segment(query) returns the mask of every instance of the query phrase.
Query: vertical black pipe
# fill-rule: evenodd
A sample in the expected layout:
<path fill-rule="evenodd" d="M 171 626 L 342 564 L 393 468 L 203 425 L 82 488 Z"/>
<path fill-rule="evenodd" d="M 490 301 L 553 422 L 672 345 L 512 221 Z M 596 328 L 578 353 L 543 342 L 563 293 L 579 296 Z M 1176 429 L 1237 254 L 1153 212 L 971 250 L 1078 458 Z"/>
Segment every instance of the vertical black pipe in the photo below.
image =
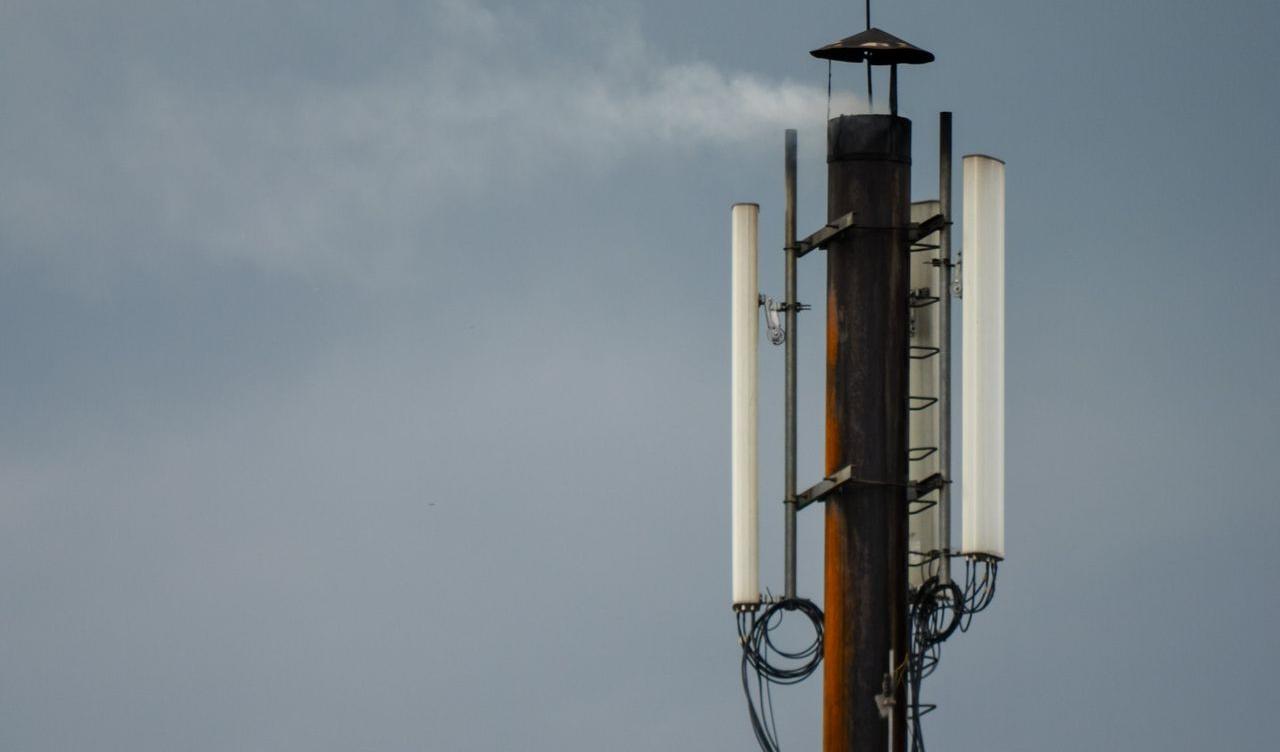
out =
<path fill-rule="evenodd" d="M 939 541 L 943 556 L 938 577 L 944 583 L 950 581 L 951 511 L 952 402 L 951 377 L 952 353 L 951 323 L 952 301 L 951 235 L 952 231 L 952 112 L 941 112 L 940 118 L 939 192 L 940 210 L 946 221 L 940 233 L 939 271 L 941 304 L 939 328 L 939 345 L 942 349 L 939 376 L 941 390 L 939 404 L 934 408 L 940 411 L 939 466 L 945 482 L 939 492 Z"/>
<path fill-rule="evenodd" d="M 898 114 L 897 70 L 897 65 L 895 64 L 890 66 L 890 112 L 893 116 Z"/>
<path fill-rule="evenodd" d="M 907 653 L 907 476 L 909 226 L 911 125 L 909 120 L 884 114 L 836 117 L 828 122 L 828 215 L 831 220 L 853 211 L 856 230 L 831 245 L 828 252 L 826 439 L 827 474 L 851 464 L 856 478 L 880 484 L 855 486 L 827 500 L 825 523 L 825 587 L 824 748 L 827 752 L 863 752 L 887 749 L 890 725 L 881 718 L 874 698 L 880 693 L 891 651 L 899 662 Z M 895 707 L 891 720 L 895 748 L 906 749 L 906 695 L 904 685 L 894 690 Z"/>
<path fill-rule="evenodd" d="M 785 291 L 786 304 L 785 317 L 785 485 L 784 492 L 785 514 L 785 595 L 788 599 L 796 597 L 796 393 L 797 335 L 796 246 L 797 131 L 789 128 L 785 133 L 785 215 L 784 219 Z"/>

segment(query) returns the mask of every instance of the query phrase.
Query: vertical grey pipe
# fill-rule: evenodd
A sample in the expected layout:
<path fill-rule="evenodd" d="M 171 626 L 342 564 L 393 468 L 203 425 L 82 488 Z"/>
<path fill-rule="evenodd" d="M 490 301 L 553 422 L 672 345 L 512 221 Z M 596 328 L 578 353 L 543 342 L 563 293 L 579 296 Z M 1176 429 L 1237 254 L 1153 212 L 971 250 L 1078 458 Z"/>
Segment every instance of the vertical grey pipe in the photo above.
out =
<path fill-rule="evenodd" d="M 873 89 L 872 68 L 869 60 L 866 64 L 866 74 L 868 97 L 868 114 L 872 113 L 874 110 L 873 102 L 874 103 Z"/>
<path fill-rule="evenodd" d="M 897 84 L 897 64 L 890 65 L 890 113 L 894 115 L 898 115 Z"/>
<path fill-rule="evenodd" d="M 796 417 L 797 319 L 796 246 L 797 138 L 797 131 L 789 128 L 785 133 L 785 305 L 786 336 L 785 345 L 785 591 L 786 598 L 796 598 L 796 435 Z"/>
<path fill-rule="evenodd" d="M 952 336 L 951 332 L 952 292 L 951 242 L 952 224 L 952 112 L 940 112 L 939 202 L 946 221 L 940 233 L 939 269 L 941 282 L 941 302 L 939 343 L 943 349 L 940 367 L 940 416 L 939 465 L 945 481 L 939 493 L 939 513 L 940 541 L 943 554 L 939 578 L 944 583 L 950 581 L 952 466 L 951 462 L 952 428 L 951 412 L 952 408 L 951 391 Z"/>

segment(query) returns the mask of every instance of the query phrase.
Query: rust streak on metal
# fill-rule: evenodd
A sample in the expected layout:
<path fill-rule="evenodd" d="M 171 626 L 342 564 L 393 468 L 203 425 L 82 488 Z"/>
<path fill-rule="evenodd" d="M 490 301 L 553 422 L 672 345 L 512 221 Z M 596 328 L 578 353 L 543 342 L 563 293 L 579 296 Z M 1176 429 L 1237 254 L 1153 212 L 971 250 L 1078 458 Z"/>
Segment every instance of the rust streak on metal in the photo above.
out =
<path fill-rule="evenodd" d="M 836 391 L 835 365 L 840 348 L 839 305 L 835 290 L 829 286 L 827 297 L 826 360 L 827 358 L 825 417 L 826 434 L 825 451 L 825 475 L 831 475 L 841 467 L 839 460 L 843 453 L 841 439 L 842 433 L 839 429 L 840 415 L 837 408 Z"/>

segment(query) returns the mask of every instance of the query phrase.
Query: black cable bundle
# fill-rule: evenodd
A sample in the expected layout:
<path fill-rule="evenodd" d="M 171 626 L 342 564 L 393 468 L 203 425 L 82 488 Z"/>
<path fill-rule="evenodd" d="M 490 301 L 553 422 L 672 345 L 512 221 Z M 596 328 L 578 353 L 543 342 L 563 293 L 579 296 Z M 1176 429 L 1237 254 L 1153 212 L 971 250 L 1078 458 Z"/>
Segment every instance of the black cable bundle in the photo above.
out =
<path fill-rule="evenodd" d="M 952 581 L 940 582 L 936 576 L 931 577 L 913 592 L 909 610 L 910 648 L 908 671 L 911 741 L 911 752 L 925 752 L 920 718 L 937 707 L 920 701 L 922 680 L 934 671 L 940 658 L 941 643 L 957 631 L 968 631 L 974 614 L 987 609 L 994 597 L 999 559 L 984 557 L 966 557 L 965 584 L 961 587 Z"/>
<path fill-rule="evenodd" d="M 913 595 L 909 609 L 910 649 L 908 666 L 909 720 L 911 727 L 911 752 L 924 752 L 921 717 L 936 707 L 920 702 L 920 692 L 923 679 L 933 672 L 939 660 L 941 643 L 957 630 L 961 621 L 963 601 L 961 588 L 952 582 L 940 583 L 936 577 L 928 579 Z"/>
<path fill-rule="evenodd" d="M 773 714 L 771 691 L 772 685 L 784 686 L 797 684 L 812 675 L 821 663 L 823 655 L 823 613 L 817 605 L 806 599 L 784 599 L 771 604 L 758 616 L 753 612 L 738 612 L 738 632 L 743 651 L 742 666 L 742 680 L 754 733 L 763 752 L 775 752 L 780 749 Z M 774 643 L 772 633 L 781 625 L 786 613 L 798 612 L 808 617 L 814 630 L 814 638 L 808 646 L 798 651 L 783 650 Z M 750 676 L 753 670 L 756 676 L 754 698 Z M 780 658 L 786 663 L 780 666 L 770 661 Z"/>
<path fill-rule="evenodd" d="M 759 615 L 752 611 L 740 611 L 737 615 L 739 637 L 743 652 L 741 674 L 753 731 L 763 752 L 776 752 L 780 749 L 773 710 L 771 690 L 773 685 L 785 686 L 797 684 L 814 674 L 823 659 L 823 611 L 808 599 L 785 599 L 770 603 Z M 924 752 L 921 718 L 937 706 L 920 702 L 921 682 L 936 669 L 940 658 L 941 644 L 955 633 L 967 631 L 974 615 L 989 607 L 994 598 L 999 559 L 979 555 L 965 557 L 965 578 L 963 587 L 952 581 L 942 582 L 935 573 L 912 592 L 909 607 L 909 652 L 906 669 L 911 752 Z M 786 613 L 797 612 L 807 616 L 815 633 L 812 642 L 799 651 L 784 651 L 775 644 L 773 634 L 781 625 Z M 941 555 L 934 555 L 913 566 L 932 567 L 937 565 Z M 894 684 L 902 681 L 901 673 L 895 671 Z M 753 693 L 752 671 L 755 677 Z"/>

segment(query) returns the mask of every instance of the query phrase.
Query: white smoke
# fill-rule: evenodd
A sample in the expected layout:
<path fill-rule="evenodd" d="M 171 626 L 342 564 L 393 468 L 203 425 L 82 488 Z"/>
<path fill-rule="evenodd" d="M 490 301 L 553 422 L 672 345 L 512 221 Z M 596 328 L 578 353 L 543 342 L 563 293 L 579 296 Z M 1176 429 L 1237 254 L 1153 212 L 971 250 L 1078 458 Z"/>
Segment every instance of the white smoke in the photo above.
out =
<path fill-rule="evenodd" d="M 606 172 L 630 158 L 731 147 L 803 123 L 820 123 L 827 96 L 822 88 L 721 69 L 701 61 L 668 61 L 644 40 L 637 23 L 628 17 L 538 18 L 530 10 L 491 11 L 469 0 L 450 0 L 434 5 L 430 38 L 414 54 L 387 55 L 388 62 L 349 80 L 316 80 L 300 74 L 212 82 L 152 66 L 128 70 L 123 97 L 98 104 L 88 116 L 65 117 L 93 130 L 47 137 L 44 146 L 14 148 L 2 181 L 0 212 L 15 251 L 76 254 L 75 269 L 94 277 L 126 258 L 151 266 L 154 254 L 198 254 L 284 273 L 355 278 L 375 272 L 395 275 L 396 259 L 419 252 L 423 218 L 483 195 L 498 181 L 534 186 L 548 168 Z M 546 29 L 574 23 L 572 47 Z"/>

